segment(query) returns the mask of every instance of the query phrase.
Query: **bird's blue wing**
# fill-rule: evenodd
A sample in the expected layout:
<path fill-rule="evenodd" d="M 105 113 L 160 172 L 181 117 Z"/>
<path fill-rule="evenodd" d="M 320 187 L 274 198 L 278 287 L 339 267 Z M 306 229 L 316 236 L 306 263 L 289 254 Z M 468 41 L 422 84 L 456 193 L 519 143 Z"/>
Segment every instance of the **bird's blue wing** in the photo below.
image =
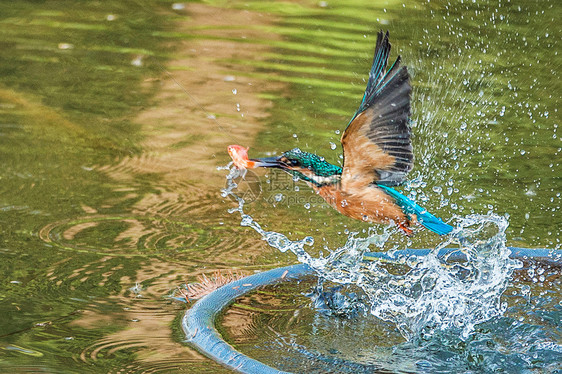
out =
<path fill-rule="evenodd" d="M 383 34 L 380 30 L 378 37 L 373 60 L 366 89 L 360 106 L 352 119 L 365 110 L 369 106 L 372 101 L 384 75 L 391 47 L 389 40 L 389 33 Z"/>

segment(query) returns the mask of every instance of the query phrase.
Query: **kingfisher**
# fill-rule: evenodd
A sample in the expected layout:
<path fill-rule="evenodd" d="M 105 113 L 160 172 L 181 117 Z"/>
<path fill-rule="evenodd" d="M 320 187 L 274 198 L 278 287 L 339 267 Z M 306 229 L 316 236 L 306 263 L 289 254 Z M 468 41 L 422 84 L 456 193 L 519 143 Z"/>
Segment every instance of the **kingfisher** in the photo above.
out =
<path fill-rule="evenodd" d="M 407 66 L 401 65 L 400 55 L 387 71 L 387 65 L 391 48 L 388 32 L 379 31 L 373 61 L 364 95 L 358 109 L 349 122 L 341 138 L 344 158 L 342 167 L 328 163 L 323 157 L 295 148 L 275 157 L 248 159 L 247 150 L 239 146 L 229 146 L 229 152 L 237 166 L 248 168 L 260 167 L 280 169 L 305 182 L 330 205 L 344 215 L 364 222 L 394 224 L 408 236 L 413 235 L 412 224 L 417 222 L 426 228 L 440 235 L 445 235 L 451 232 L 453 228 L 392 187 L 401 185 L 413 167 L 414 157 L 411 142 L 410 116 L 411 112 L 411 88 Z"/>

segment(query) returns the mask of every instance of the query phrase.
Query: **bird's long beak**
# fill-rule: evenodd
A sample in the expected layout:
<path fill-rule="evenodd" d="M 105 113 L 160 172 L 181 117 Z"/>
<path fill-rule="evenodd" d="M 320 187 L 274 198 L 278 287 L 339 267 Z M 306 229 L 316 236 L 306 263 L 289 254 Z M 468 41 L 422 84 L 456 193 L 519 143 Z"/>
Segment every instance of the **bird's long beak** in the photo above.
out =
<path fill-rule="evenodd" d="M 283 164 L 283 163 L 280 162 L 280 158 L 279 156 L 276 156 L 272 157 L 254 159 L 250 159 L 251 162 L 254 162 L 254 167 L 278 168 L 282 168 Z"/>

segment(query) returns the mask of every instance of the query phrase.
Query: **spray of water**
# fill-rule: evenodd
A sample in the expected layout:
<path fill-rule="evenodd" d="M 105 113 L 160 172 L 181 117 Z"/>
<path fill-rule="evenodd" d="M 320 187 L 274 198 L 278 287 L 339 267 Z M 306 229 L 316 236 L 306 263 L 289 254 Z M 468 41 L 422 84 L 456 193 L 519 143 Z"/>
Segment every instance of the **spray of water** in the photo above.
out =
<path fill-rule="evenodd" d="M 504 313 L 508 304 L 502 304 L 500 297 L 507 287 L 512 272 L 520 265 L 518 261 L 509 258 L 510 251 L 505 246 L 505 231 L 508 225 L 507 219 L 496 215 L 472 215 L 467 217 L 457 217 L 458 223 L 454 232 L 426 256 L 409 262 L 410 270 L 402 275 L 392 275 L 375 263 L 370 264 L 360 286 L 367 294 L 371 303 L 371 312 L 382 319 L 394 322 L 406 338 L 427 337 L 437 330 L 458 329 L 464 339 L 474 330 L 474 326 Z M 447 256 L 438 258 L 439 250 L 448 247 L 458 248 L 467 256 L 467 261 L 459 262 L 449 262 Z"/>
<path fill-rule="evenodd" d="M 266 231 L 249 215 L 244 212 L 244 200 L 234 193 L 237 186 L 235 180 L 241 176 L 242 171 L 229 165 L 223 169 L 229 170 L 226 187 L 222 192 L 223 197 L 231 196 L 238 202 L 238 206 L 229 212 L 241 214 L 241 225 L 253 228 L 271 246 L 281 251 L 294 253 L 299 261 L 308 265 L 318 274 L 321 285 L 324 281 L 356 286 L 363 290 L 365 307 L 374 315 L 384 320 L 393 322 L 407 340 L 430 338 L 436 331 L 456 330 L 463 339 L 468 337 L 476 325 L 504 313 L 508 305 L 501 303 L 501 296 L 507 287 L 512 272 L 521 265 L 508 257 L 510 252 L 506 245 L 505 231 L 508 226 L 507 218 L 492 214 L 457 217 L 457 228 L 426 256 L 417 258 L 409 258 L 402 261 L 410 269 L 401 274 L 391 272 L 379 261 L 364 261 L 363 255 L 371 247 L 383 247 L 391 235 L 389 229 L 378 235 L 371 229 L 365 237 L 358 237 L 356 233 L 349 234 L 346 242 L 342 247 L 332 250 L 325 256 L 313 257 L 306 249 L 314 245 L 314 239 L 310 236 L 294 241 L 275 231 Z M 465 254 L 466 261 L 458 262 L 448 261 L 450 256 L 438 257 L 439 249 L 455 247 Z"/>

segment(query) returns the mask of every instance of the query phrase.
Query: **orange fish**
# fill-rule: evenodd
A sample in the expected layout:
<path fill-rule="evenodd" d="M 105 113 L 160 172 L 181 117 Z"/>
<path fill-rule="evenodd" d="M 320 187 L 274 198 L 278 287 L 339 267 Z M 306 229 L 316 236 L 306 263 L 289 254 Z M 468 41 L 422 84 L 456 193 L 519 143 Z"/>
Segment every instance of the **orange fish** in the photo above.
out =
<path fill-rule="evenodd" d="M 227 149 L 229 154 L 233 161 L 234 165 L 240 169 L 246 169 L 255 167 L 255 162 L 248 159 L 248 153 L 249 147 L 245 148 L 239 145 L 229 145 Z"/>

